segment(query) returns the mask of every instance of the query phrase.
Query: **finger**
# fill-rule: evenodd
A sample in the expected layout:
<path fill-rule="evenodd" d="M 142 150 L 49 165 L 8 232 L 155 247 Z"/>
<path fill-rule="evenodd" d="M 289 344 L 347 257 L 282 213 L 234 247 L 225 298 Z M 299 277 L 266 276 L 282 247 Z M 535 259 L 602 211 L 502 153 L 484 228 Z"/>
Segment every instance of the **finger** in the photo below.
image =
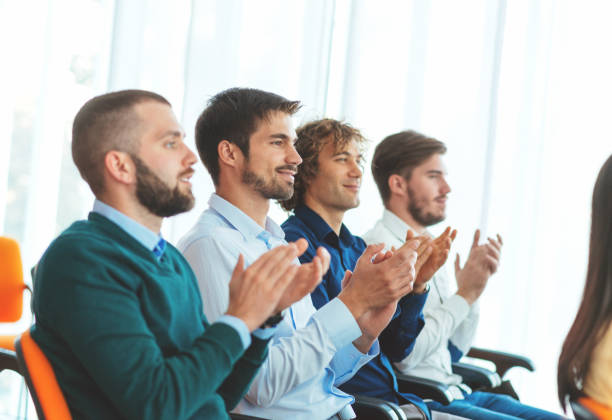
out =
<path fill-rule="evenodd" d="M 454 241 L 457 235 L 457 230 L 455 229 L 454 228 L 450 235 L 451 240 Z"/>
<path fill-rule="evenodd" d="M 258 260 L 247 269 L 252 275 L 256 275 L 262 279 L 269 278 L 274 282 L 278 281 L 280 274 L 286 270 L 287 266 L 291 265 L 297 256 L 297 248 L 295 244 L 290 244 L 277 247 L 261 256 Z"/>
<path fill-rule="evenodd" d="M 241 253 L 238 258 L 237 262 L 233 270 L 231 278 L 232 281 L 241 277 L 244 272 L 244 257 Z"/>
<path fill-rule="evenodd" d="M 351 270 L 346 270 L 344 274 L 344 276 L 341 283 L 341 288 L 344 289 L 350 284 L 352 278 L 352 274 Z"/>
<path fill-rule="evenodd" d="M 377 253 L 372 261 L 373 264 L 377 264 L 383 261 L 384 261 L 386 253 L 382 252 L 378 252 L 380 253 Z"/>
<path fill-rule="evenodd" d="M 398 249 L 394 246 L 393 247 L 392 245 L 391 250 L 394 254 L 397 250 Z"/>
<path fill-rule="evenodd" d="M 497 270 L 499 264 L 498 260 L 497 260 L 492 257 L 488 255 L 485 258 L 485 263 L 489 270 L 490 270 L 491 274 L 494 274 Z"/>
<path fill-rule="evenodd" d="M 478 246 L 480 235 L 480 231 L 478 228 L 475 232 L 473 241 L 472 246 L 472 248 L 475 248 L 477 246 Z"/>
<path fill-rule="evenodd" d="M 489 245 L 493 247 L 499 252 L 501 252 L 501 244 L 495 240 L 489 237 L 490 238 L 487 238 Z"/>
<path fill-rule="evenodd" d="M 419 256 L 415 264 L 415 272 L 416 270 L 417 274 L 424 265 L 430 258 L 431 257 L 433 252 L 433 247 L 429 246 L 422 255 Z"/>
<path fill-rule="evenodd" d="M 500 256 L 500 252 L 493 246 L 489 244 L 486 244 L 486 247 L 487 255 L 492 257 L 496 260 L 499 260 Z"/>
<path fill-rule="evenodd" d="M 419 256 L 423 254 L 427 249 L 427 248 L 432 247 L 433 240 L 432 242 L 432 240 L 428 238 L 426 239 L 424 238 L 419 246 L 416 251 Z"/>
<path fill-rule="evenodd" d="M 414 232 L 412 230 L 408 230 L 406 234 L 405 241 L 409 241 L 409 240 L 414 238 L 415 236 Z"/>
<path fill-rule="evenodd" d="M 455 269 L 455 273 L 461 271 L 460 261 L 460 257 L 458 253 L 456 254 L 455 265 L 454 263 Z"/>
<path fill-rule="evenodd" d="M 499 243 L 503 246 L 503 241 L 501 236 L 499 235 L 501 234 L 497 234 L 497 238 Z"/>
<path fill-rule="evenodd" d="M 297 256 L 301 256 L 307 249 L 308 247 L 308 243 L 306 239 L 302 238 L 299 239 L 293 242 L 297 249 Z"/>
<path fill-rule="evenodd" d="M 384 243 L 377 243 L 379 244 L 374 244 L 367 246 L 367 247 L 364 251 L 359 259 L 360 261 L 363 257 L 363 259 L 368 262 L 371 262 L 376 254 L 384 249 Z"/>
<path fill-rule="evenodd" d="M 414 238 L 405 242 L 397 251 L 397 253 L 399 253 L 403 251 L 404 252 L 408 251 L 409 252 L 413 250 L 417 250 L 420 245 L 423 241 L 423 239 L 415 238 Z"/>
<path fill-rule="evenodd" d="M 330 261 L 331 257 L 328 251 L 323 247 L 319 247 L 317 250 L 317 257 L 318 255 L 321 260 L 322 266 L 322 275 L 326 273 L 329 268 L 330 264 Z"/>

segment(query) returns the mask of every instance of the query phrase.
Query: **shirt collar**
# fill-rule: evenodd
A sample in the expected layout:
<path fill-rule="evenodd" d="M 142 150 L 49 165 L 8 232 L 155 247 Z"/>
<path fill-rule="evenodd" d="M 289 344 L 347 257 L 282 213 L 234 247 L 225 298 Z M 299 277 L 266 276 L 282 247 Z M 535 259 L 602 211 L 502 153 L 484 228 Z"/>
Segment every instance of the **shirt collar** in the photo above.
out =
<path fill-rule="evenodd" d="M 247 239 L 248 237 L 253 238 L 258 238 L 266 240 L 271 235 L 280 239 L 284 239 L 285 235 L 281 227 L 270 218 L 266 216 L 266 228 L 264 229 L 250 217 L 237 207 L 232 204 L 215 193 L 213 193 L 208 202 L 210 208 L 214 210 Z"/>
<path fill-rule="evenodd" d="M 311 229 L 318 240 L 322 242 L 331 234 L 333 238 L 338 238 L 344 246 L 349 246 L 353 244 L 355 238 L 344 224 L 341 225 L 340 234 L 338 237 L 333 230 L 325 220 L 317 213 L 305 205 L 302 205 L 295 208 L 295 215 Z"/>
<path fill-rule="evenodd" d="M 140 243 L 147 249 L 153 252 L 159 259 L 165 249 L 165 242 L 161 236 L 161 234 L 157 234 L 114 208 L 97 199 L 96 198 L 92 211 L 101 215 L 112 221 Z"/>
<path fill-rule="evenodd" d="M 415 230 L 400 218 L 388 209 L 384 209 L 382 220 L 384 225 L 397 239 L 403 243 L 405 240 L 408 230 L 412 231 L 417 237 L 419 235 Z M 425 231 L 427 235 L 431 236 L 430 231 Z"/>

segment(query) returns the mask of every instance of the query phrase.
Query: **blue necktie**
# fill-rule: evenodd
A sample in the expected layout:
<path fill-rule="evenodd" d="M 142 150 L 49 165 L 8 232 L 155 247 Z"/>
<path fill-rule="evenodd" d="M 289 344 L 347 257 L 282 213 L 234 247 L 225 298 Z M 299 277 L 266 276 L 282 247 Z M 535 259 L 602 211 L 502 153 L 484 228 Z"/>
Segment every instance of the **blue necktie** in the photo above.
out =
<path fill-rule="evenodd" d="M 166 242 L 163 238 L 160 238 L 160 239 L 156 245 L 153 250 L 153 252 L 159 262 L 166 248 L 167 243 Z"/>

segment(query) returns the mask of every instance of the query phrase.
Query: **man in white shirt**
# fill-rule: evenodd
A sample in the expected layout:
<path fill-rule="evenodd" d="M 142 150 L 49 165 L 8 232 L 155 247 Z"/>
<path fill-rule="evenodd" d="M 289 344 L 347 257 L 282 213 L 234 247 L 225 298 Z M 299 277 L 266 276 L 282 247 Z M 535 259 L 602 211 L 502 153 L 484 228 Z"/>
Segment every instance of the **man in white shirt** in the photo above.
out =
<path fill-rule="evenodd" d="M 424 308 L 425 326 L 417 337 L 413 351 L 400 362 L 394 364 L 404 373 L 431 379 L 452 385 L 457 399 L 447 406 L 440 404 L 429 405 L 431 409 L 455 414 L 474 419 L 502 419 L 519 418 L 536 419 L 561 418 L 554 414 L 522 404 L 510 397 L 483 392 L 472 392 L 462 381 L 461 377 L 452 373 L 452 362 L 458 361 L 471 347 L 479 319 L 478 299 L 484 290 L 489 279 L 497 271 L 503 242 L 501 237 L 488 238 L 486 243 L 480 244 L 480 231 L 476 230 L 468 258 L 462 268 L 458 254 L 455 261 L 456 292 L 452 294 L 453 282 L 443 268 L 439 270 L 430 281 L 430 292 Z M 376 148 L 371 166 L 373 175 L 385 207 L 383 217 L 363 237 L 367 243 L 384 242 L 388 248 L 401 246 L 408 230 L 412 230 L 418 235 L 429 235 L 426 228 L 445 219 L 445 209 L 447 197 L 451 190 L 446 180 L 447 173 L 442 156 L 446 151 L 446 146 L 441 142 L 412 131 L 405 131 L 386 137 Z"/>
<path fill-rule="evenodd" d="M 247 265 L 269 249 L 286 243 L 281 228 L 267 216 L 271 199 L 288 199 L 293 193 L 294 176 L 301 159 L 294 147 L 296 136 L 291 117 L 301 105 L 274 94 L 254 89 L 235 88 L 220 93 L 212 98 L 196 123 L 196 143 L 201 158 L 212 177 L 216 192 L 209 200 L 210 206 L 178 245 L 195 272 L 201 289 L 206 291 L 204 307 L 208 318 L 214 320 L 224 312 L 228 301 L 228 275 L 241 254 Z M 350 282 L 337 298 L 315 311 L 309 296 L 291 306 L 274 331 L 268 358 L 261 368 L 245 398 L 238 405 L 237 412 L 276 419 L 346 419 L 355 417 L 351 405 L 353 398 L 336 388 L 353 376 L 356 371 L 380 352 L 377 337 L 390 320 L 398 300 L 412 290 L 419 240 L 410 240 L 393 254 L 381 254 L 382 245 L 368 247 L 353 274 Z M 301 265 L 296 274 L 298 278 L 329 264 L 329 254 L 321 247 L 312 263 Z"/>

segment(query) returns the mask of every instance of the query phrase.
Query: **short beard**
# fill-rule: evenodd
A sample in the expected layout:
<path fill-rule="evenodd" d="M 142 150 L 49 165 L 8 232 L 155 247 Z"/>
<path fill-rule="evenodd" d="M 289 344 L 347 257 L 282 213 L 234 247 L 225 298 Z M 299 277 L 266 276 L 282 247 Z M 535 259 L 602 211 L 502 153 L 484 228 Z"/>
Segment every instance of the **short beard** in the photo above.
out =
<path fill-rule="evenodd" d="M 424 208 L 423 200 L 418 200 L 415 193 L 412 189 L 408 188 L 408 192 L 409 200 L 408 210 L 413 219 L 422 226 L 426 226 L 425 227 L 437 224 L 445 219 L 445 215 L 444 214 L 437 216 L 431 213 L 427 213 Z"/>
<path fill-rule="evenodd" d="M 139 202 L 142 205 L 153 214 L 160 217 L 168 217 L 188 211 L 192 209 L 196 200 L 190 190 L 188 193 L 181 192 L 178 185 L 173 189 L 169 188 L 166 183 L 155 174 L 144 162 L 134 155 L 130 155 L 135 164 L 137 181 L 136 188 L 136 195 Z"/>
<path fill-rule="evenodd" d="M 294 184 L 292 183 L 287 186 L 284 186 L 277 182 L 273 179 L 268 182 L 264 179 L 248 169 L 248 167 L 245 167 L 242 173 L 242 181 L 244 184 L 253 186 L 254 190 L 262 195 L 266 199 L 271 199 L 283 201 L 292 197 L 294 192 Z M 275 168 L 278 169 L 289 169 L 296 170 L 296 166 L 291 165 Z"/>

